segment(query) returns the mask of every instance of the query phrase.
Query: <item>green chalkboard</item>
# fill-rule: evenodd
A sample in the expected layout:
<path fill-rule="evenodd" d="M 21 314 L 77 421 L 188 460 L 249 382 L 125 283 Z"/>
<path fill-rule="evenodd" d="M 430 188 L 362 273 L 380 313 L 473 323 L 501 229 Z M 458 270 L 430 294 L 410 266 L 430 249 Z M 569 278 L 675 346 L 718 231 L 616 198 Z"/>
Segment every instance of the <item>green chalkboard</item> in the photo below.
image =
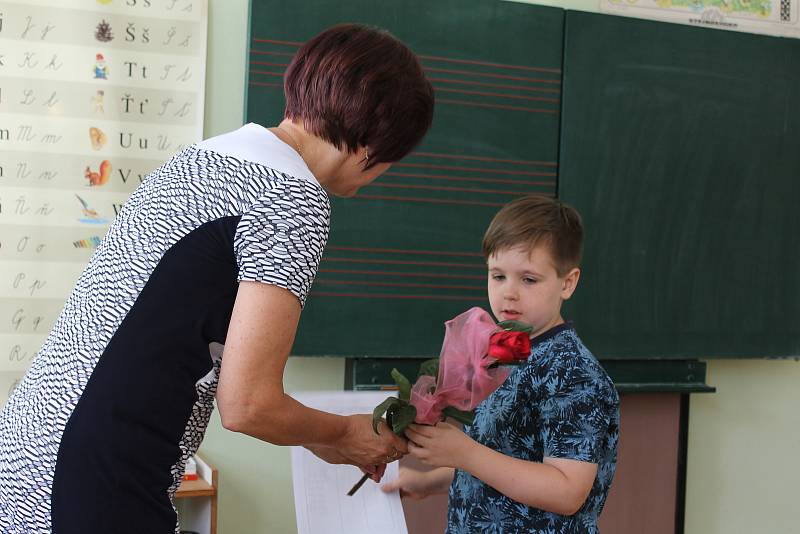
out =
<path fill-rule="evenodd" d="M 493 214 L 506 202 L 530 192 L 556 194 L 564 10 L 482 0 L 347 0 L 307 0 L 300 2 L 252 0 L 246 119 L 269 126 L 279 123 L 283 113 L 282 74 L 299 45 L 327 27 L 341 22 L 359 22 L 386 28 L 417 52 L 437 94 L 434 127 L 418 149 L 353 199 L 333 200 L 332 233 L 304 314 L 293 352 L 298 355 L 383 356 L 414 356 L 438 354 L 443 334 L 443 322 L 474 305 L 486 306 L 485 265 L 479 249 L 482 235 Z"/>
<path fill-rule="evenodd" d="M 568 11 L 565 32 L 559 196 L 581 209 L 587 229 L 584 272 L 575 300 L 568 309 L 588 345 L 602 358 L 785 357 L 800 354 L 800 174 L 800 41 Z"/>

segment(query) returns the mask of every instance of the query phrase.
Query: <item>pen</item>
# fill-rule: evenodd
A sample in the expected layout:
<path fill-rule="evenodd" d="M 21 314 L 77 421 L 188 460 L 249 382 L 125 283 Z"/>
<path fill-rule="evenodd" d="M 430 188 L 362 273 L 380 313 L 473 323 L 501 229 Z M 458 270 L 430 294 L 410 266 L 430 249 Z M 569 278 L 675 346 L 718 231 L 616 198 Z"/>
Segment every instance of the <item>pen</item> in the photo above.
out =
<path fill-rule="evenodd" d="M 357 483 L 348 491 L 347 496 L 353 496 L 356 491 L 369 479 L 370 475 L 371 474 L 365 473 Z"/>

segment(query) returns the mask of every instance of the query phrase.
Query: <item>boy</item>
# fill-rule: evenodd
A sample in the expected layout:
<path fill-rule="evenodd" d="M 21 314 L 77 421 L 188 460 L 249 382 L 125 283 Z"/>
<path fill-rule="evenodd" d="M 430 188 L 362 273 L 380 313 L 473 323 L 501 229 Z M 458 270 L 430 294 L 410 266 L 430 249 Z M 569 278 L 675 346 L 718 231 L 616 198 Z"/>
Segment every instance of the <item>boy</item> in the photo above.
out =
<path fill-rule="evenodd" d="M 561 315 L 561 304 L 572 296 L 579 278 L 583 231 L 578 211 L 551 198 L 530 195 L 511 202 L 498 212 L 484 236 L 483 249 L 488 268 L 488 293 L 491 310 L 498 321 L 515 320 L 532 325 L 532 352 L 527 362 L 515 369 L 504 383 L 477 408 L 475 422 L 464 432 L 444 421 L 435 426 L 411 425 L 407 431 L 410 455 L 437 469 L 424 473 L 404 468 L 397 480 L 383 486 L 384 491 L 400 490 L 402 495 L 420 498 L 449 490 L 447 533 L 499 532 L 504 533 L 597 533 L 597 519 L 603 507 L 615 470 L 619 420 L 619 400 L 611 379 Z"/>

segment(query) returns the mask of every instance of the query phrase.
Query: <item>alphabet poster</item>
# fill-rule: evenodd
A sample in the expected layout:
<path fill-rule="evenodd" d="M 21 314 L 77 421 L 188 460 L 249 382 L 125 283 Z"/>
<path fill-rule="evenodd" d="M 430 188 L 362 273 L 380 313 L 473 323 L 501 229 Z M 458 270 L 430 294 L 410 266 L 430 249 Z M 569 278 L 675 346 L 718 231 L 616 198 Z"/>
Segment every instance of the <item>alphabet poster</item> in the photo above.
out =
<path fill-rule="evenodd" d="M 29 0 L 14 2 L 0 1 L 0 405 L 28 367 L 63 307 L 68 294 L 123 203 L 147 174 L 183 147 L 202 139 L 207 23 L 207 0 Z"/>
<path fill-rule="evenodd" d="M 614 14 L 711 28 L 798 38 L 800 34 L 800 0 L 600 0 L 600 10 Z"/>

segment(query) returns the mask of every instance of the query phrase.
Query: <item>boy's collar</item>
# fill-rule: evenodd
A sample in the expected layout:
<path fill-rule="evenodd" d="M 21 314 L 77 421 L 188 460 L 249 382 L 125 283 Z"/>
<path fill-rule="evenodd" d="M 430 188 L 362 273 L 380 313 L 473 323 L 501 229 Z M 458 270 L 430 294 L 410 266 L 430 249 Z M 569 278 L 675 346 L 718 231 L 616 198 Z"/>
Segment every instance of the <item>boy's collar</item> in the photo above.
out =
<path fill-rule="evenodd" d="M 551 338 L 564 331 L 573 329 L 573 321 L 565 321 L 565 322 L 555 326 L 540 334 L 531 339 L 531 345 L 534 347 L 539 343 L 543 342 Z"/>

